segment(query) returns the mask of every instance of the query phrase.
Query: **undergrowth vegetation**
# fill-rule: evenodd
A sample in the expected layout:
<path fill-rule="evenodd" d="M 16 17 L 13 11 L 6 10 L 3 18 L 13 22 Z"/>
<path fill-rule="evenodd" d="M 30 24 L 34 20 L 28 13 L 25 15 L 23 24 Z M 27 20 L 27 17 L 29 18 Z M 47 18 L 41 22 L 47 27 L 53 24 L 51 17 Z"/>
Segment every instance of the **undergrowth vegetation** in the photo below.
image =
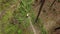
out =
<path fill-rule="evenodd" d="M 3 10 L 6 10 L 7 11 L 3 12 L 4 15 L 3 16 L 1 14 L 0 18 L 2 16 L 2 18 L 0 20 L 0 25 L 1 23 L 0 28 L 0 34 L 22 34 L 23 30 L 22 32 L 22 28 L 19 27 L 22 26 L 23 28 L 24 29 L 28 27 L 29 25 L 29 19 L 28 21 L 26 14 L 27 16 L 27 12 L 28 14 L 31 10 L 31 8 L 32 0 L 21 0 L 19 4 L 19 7 L 15 10 L 14 11 L 12 14 L 12 12 L 13 10 L 9 9 L 10 5 L 11 6 L 15 4 L 17 4 L 15 3 L 19 0 L 8 0 L 10 1 L 6 0 L 0 0 L 0 4 L 1 2 L 0 7 L 0 12 L 1 10 L 0 14 Z M 12 24 L 10 20 L 12 18 L 13 18 L 19 22 L 15 23 L 17 22 L 14 23 L 12 20 Z M 7 9 L 9 10 L 7 10 L 5 9 Z"/>
<path fill-rule="evenodd" d="M 8 8 L 11 7 L 12 5 L 15 5 L 17 3 L 18 0 L 0 0 L 0 13 L 3 12 L 3 15 L 0 15 L 0 17 L 3 17 L 0 19 L 0 34 L 23 34 L 24 33 L 24 29 L 26 29 L 26 31 L 30 24 L 29 19 L 27 18 L 27 13 L 30 13 L 30 15 L 29 16 L 31 16 L 32 21 L 34 25 L 34 20 L 36 16 L 35 16 L 34 11 L 32 10 L 32 3 L 33 3 L 33 0 L 20 0 L 18 8 L 17 6 L 15 10 L 12 10 Z M 41 30 L 44 34 L 43 25 L 41 25 L 41 28 L 42 30 Z M 25 32 L 27 34 L 32 34 L 32 32 L 31 31 L 27 31 L 27 33 Z M 6 9 L 8 9 L 7 11 Z M 14 9 L 14 7 L 13 8 Z M 5 10 L 5 11 L 4 10 Z M 4 12 L 3 11 L 4 11 Z M 40 20 L 39 20 L 40 21 Z"/>

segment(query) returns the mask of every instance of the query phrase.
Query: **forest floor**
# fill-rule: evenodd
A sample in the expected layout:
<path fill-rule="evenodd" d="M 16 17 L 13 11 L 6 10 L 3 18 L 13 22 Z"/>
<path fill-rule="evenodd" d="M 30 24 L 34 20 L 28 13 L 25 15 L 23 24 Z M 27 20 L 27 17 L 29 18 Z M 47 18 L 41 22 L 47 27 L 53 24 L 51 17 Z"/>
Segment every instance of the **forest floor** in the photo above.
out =
<path fill-rule="evenodd" d="M 42 19 L 43 25 L 46 28 L 47 31 L 49 31 L 49 33 L 51 34 L 51 32 L 53 32 L 53 34 L 60 34 L 59 32 L 60 32 L 60 29 L 58 29 L 55 31 L 56 28 L 60 27 L 60 2 L 57 1 L 53 5 L 52 7 L 50 7 L 54 0 L 46 0 L 42 9 L 42 7 L 41 14 L 40 14 L 39 18 L 41 18 Z M 15 4 L 13 4 L 9 7 L 8 8 L 0 12 L 0 21 L 2 21 L 0 22 L 1 25 L 1 29 L 0 29 L 1 30 L 1 29 L 4 29 L 2 26 L 4 26 L 4 24 L 6 24 L 6 27 L 4 28 L 9 27 L 7 25 L 8 24 L 9 26 L 12 26 L 8 24 L 6 21 L 8 21 L 8 18 L 10 19 L 11 18 L 12 19 L 12 15 L 11 14 L 13 14 L 13 11 L 15 11 L 15 9 L 17 9 L 19 5 L 19 3 L 18 3 L 19 1 L 17 1 Z M 25 21 L 23 21 L 24 23 L 21 24 L 18 24 L 18 26 L 16 26 L 14 25 L 14 27 L 11 28 L 13 32 L 14 31 L 15 32 L 15 30 L 18 30 L 17 27 L 19 26 L 19 29 L 21 28 L 23 30 L 23 34 L 27 33 L 26 34 L 30 34 L 30 31 L 33 31 L 34 34 L 41 34 L 41 31 L 40 31 L 41 29 L 40 29 L 40 22 L 39 23 L 36 23 L 36 24 L 32 23 L 32 19 L 30 17 L 28 17 L 29 20 L 30 21 L 30 27 L 28 27 L 28 28 L 24 29 L 25 26 L 24 24 L 25 24 Z M 40 7 L 40 0 L 37 0 L 33 3 L 32 8 L 34 12 L 35 16 L 37 16 Z M 4 23 L 3 25 L 1 24 L 1 22 Z M 6 11 L 8 11 L 7 13 Z M 8 14 L 8 16 L 6 16 Z M 5 15 L 5 17 L 3 17 Z M 33 17 L 36 18 L 36 17 Z M 16 34 L 16 33 L 13 33 Z M 7 18 L 7 17 L 9 17 Z M 5 18 L 5 20 L 4 19 Z M 39 20 L 39 21 L 41 21 Z M 16 23 L 16 21 L 15 22 Z M 3 31 L 4 32 L 4 30 Z M 30 30 L 28 31 L 28 30 Z M 0 34 L 2 34 L 0 33 Z M 25 18 L 26 19 L 26 18 Z M 6 21 L 5 21 L 6 20 Z M 26 20 L 27 21 L 27 20 Z M 6 22 L 6 23 L 5 23 Z M 6 23 L 7 23 L 7 24 Z M 23 26 L 22 25 L 23 25 Z M 13 28 L 13 29 L 12 28 Z M 16 28 L 16 29 L 15 29 Z M 9 30 L 9 29 L 8 29 Z M 15 30 L 14 29 L 15 29 Z M 8 31 L 7 31 L 8 32 Z"/>
<path fill-rule="evenodd" d="M 54 0 L 47 0 L 45 1 L 44 5 L 41 11 L 41 13 L 39 17 L 42 18 L 44 22 L 44 27 L 48 30 L 50 31 L 51 30 L 52 33 L 52 30 L 54 30 L 57 27 L 57 28 L 60 27 L 60 2 L 58 2 L 58 0 L 56 0 L 56 2 L 53 5 L 52 7 L 50 7 Z M 37 15 L 40 7 L 40 0 L 36 0 L 35 3 L 33 5 L 34 12 L 36 14 L 37 17 Z M 53 33 L 53 34 L 57 34 L 58 31 L 57 32 L 55 31 L 56 33 Z M 59 21 L 57 22 L 57 21 Z M 54 31 L 53 31 L 54 32 Z M 59 32 L 60 32 L 60 31 Z M 60 34 L 60 33 L 59 34 Z"/>

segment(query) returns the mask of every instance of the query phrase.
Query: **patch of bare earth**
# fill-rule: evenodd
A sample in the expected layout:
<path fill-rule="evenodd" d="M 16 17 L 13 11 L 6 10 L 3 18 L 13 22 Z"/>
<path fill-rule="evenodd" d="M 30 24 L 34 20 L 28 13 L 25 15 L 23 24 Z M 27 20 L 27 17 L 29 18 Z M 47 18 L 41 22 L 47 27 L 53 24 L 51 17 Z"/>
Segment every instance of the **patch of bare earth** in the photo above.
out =
<path fill-rule="evenodd" d="M 53 2 L 55 0 L 46 0 L 41 12 L 40 16 L 39 16 L 42 20 L 44 24 L 45 29 L 46 27 L 47 32 L 50 32 L 47 34 L 57 34 L 58 33 L 59 34 L 60 31 L 54 31 L 55 28 L 59 26 L 60 28 L 60 3 L 56 0 L 52 7 L 50 9 L 50 6 Z M 33 6 L 34 9 L 36 16 L 39 10 L 40 4 L 39 2 L 41 1 L 37 0 L 37 3 L 36 1 L 34 6 L 33 4 Z M 56 33 L 53 33 L 54 32 Z"/>

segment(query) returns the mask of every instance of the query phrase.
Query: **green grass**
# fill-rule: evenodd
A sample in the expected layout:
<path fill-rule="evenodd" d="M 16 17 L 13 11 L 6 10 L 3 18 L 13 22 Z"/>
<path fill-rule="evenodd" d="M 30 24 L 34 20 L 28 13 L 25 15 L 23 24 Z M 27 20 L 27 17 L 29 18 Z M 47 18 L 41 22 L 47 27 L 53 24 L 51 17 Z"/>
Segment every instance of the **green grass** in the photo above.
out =
<path fill-rule="evenodd" d="M 29 26 L 29 22 L 26 16 L 28 12 L 29 13 L 31 9 L 31 6 L 32 0 L 21 0 L 21 2 L 19 6 L 20 7 L 16 9 L 14 14 L 13 12 L 12 14 L 12 10 L 10 10 L 8 7 L 12 6 L 12 4 L 15 4 L 17 0 L 8 0 L 10 1 L 6 0 L 2 0 L 4 1 L 0 0 L 1 5 L 0 6 L 0 11 L 3 11 L 1 10 L 5 10 L 7 11 L 6 12 L 2 17 L 0 21 L 2 22 L 0 22 L 1 26 L 1 29 L 0 27 L 1 33 L 0 34 L 13 34 L 17 33 L 18 34 L 22 34 L 23 31 L 22 30 L 19 26 L 23 26 L 23 29 L 27 28 Z M 9 19 L 12 17 L 14 17 L 14 19 L 18 20 L 19 23 L 14 25 L 13 23 L 12 25 Z M 5 9 L 9 9 L 9 10 L 7 10 Z M 21 24 L 22 25 L 19 24 L 20 22 Z"/>
<path fill-rule="evenodd" d="M 0 0 L 0 11 L 8 9 L 9 7 L 17 2 L 16 0 Z"/>
<path fill-rule="evenodd" d="M 19 3 L 19 7 L 18 8 L 16 8 L 16 10 L 12 13 L 12 10 L 10 9 L 8 7 L 12 6 L 12 4 L 16 4 L 16 3 L 18 0 L 10 0 L 8 1 L 8 0 L 4 0 L 4 2 L 2 0 L 0 0 L 0 2 L 1 4 L 0 4 L 0 11 L 6 10 L 6 13 L 2 17 L 0 21 L 1 26 L 0 29 L 1 31 L 0 31 L 0 34 L 16 34 L 17 33 L 17 34 L 21 34 L 24 33 L 24 30 L 23 29 L 27 29 L 29 27 L 30 24 L 29 24 L 30 23 L 29 20 L 26 15 L 27 15 L 27 13 L 30 13 L 30 16 L 34 25 L 34 21 L 36 17 L 33 10 L 32 10 L 32 3 L 33 3 L 33 0 L 21 0 L 21 2 Z M 42 33 L 42 34 L 46 34 L 45 28 L 44 28 L 42 23 L 39 23 L 39 25 L 41 25 L 41 26 L 39 26 Z M 11 24 L 10 19 L 13 17 L 15 19 L 18 21 L 17 24 Z M 31 34 L 32 33 L 33 34 L 31 31 L 27 31 L 27 33 Z M 9 10 L 6 10 L 6 9 L 9 9 Z M 41 21 L 39 20 L 39 22 Z M 4 2 L 6 2 L 4 3 Z M 21 28 L 21 27 L 23 27 Z M 14 8 L 13 8 L 14 9 Z M 1 13 L 1 12 L 0 12 Z M 15 22 L 16 23 L 16 22 Z"/>

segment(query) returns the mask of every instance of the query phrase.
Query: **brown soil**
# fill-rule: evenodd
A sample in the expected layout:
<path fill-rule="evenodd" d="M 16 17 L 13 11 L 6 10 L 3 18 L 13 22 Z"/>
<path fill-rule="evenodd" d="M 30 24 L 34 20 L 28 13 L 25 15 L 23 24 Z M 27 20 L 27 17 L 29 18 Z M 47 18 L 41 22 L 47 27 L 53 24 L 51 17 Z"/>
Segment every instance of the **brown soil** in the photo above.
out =
<path fill-rule="evenodd" d="M 60 32 L 60 31 L 55 31 L 55 33 L 53 33 L 55 28 L 59 26 L 60 28 L 60 3 L 56 0 L 56 1 L 50 9 L 50 6 L 53 2 L 55 0 L 46 0 L 41 12 L 40 16 L 39 16 L 42 20 L 44 24 L 44 26 L 49 33 L 50 34 L 56 34 Z M 36 16 L 39 10 L 40 4 L 40 2 L 39 4 L 40 0 L 36 0 L 38 1 L 35 1 L 34 5 L 33 3 L 33 8 L 35 12 Z"/>

